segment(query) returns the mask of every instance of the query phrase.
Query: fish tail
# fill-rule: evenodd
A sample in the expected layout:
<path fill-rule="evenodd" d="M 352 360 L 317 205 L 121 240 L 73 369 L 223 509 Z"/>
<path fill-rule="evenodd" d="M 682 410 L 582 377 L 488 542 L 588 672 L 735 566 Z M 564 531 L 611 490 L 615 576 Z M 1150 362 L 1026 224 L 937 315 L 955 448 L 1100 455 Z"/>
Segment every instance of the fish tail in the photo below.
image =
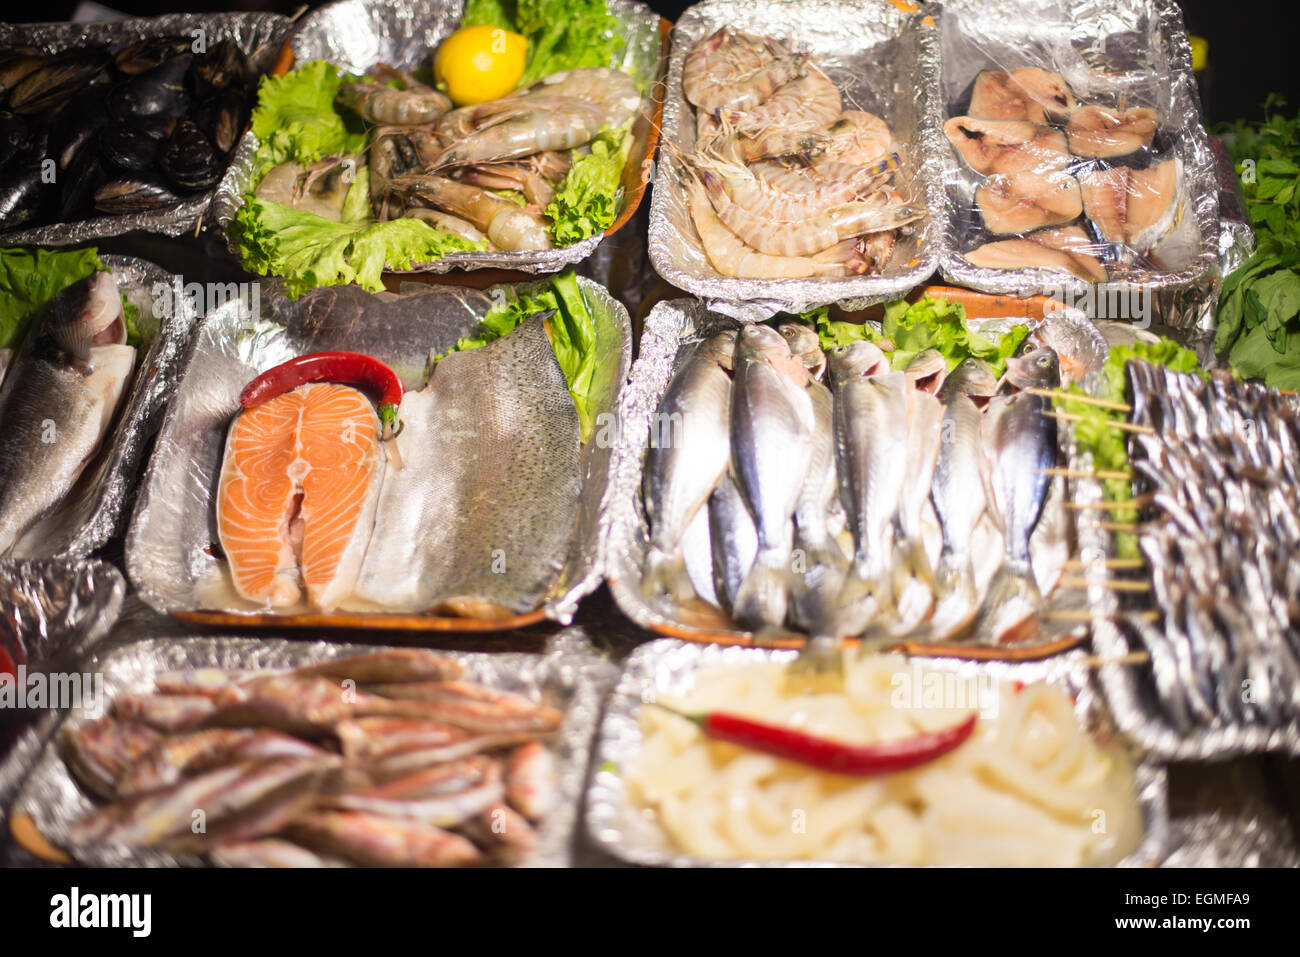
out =
<path fill-rule="evenodd" d="M 837 598 L 834 633 L 843 636 L 858 635 L 878 615 L 892 612 L 894 605 L 894 597 L 889 575 L 872 576 L 856 565 L 847 576 Z"/>
<path fill-rule="evenodd" d="M 784 623 L 788 606 L 791 574 L 788 567 L 788 555 L 778 550 L 759 551 L 752 567 L 738 588 L 732 610 L 732 616 L 737 623 L 746 628 L 757 630 L 780 627 Z"/>
<path fill-rule="evenodd" d="M 898 557 L 893 566 L 893 586 L 896 593 L 901 591 L 908 578 L 915 578 L 929 588 L 933 593 L 936 589 L 936 576 L 922 541 L 916 538 L 906 538 L 898 542 L 895 548 Z"/>
<path fill-rule="evenodd" d="M 935 573 L 936 594 L 942 599 L 954 598 L 965 599 L 971 605 L 975 604 L 977 596 L 973 565 L 969 557 L 959 558 L 951 553 L 945 551 L 941 556 L 939 565 Z"/>
<path fill-rule="evenodd" d="M 697 597 L 686 568 L 684 555 L 680 551 L 669 553 L 655 546 L 651 546 L 646 559 L 646 570 L 642 585 L 643 594 L 648 598 L 655 598 L 666 594 L 679 603 Z"/>
<path fill-rule="evenodd" d="M 834 622 L 840 593 L 843 587 L 848 562 L 836 546 L 807 548 L 807 569 L 796 576 L 792 603 L 794 623 L 813 635 L 834 636 Z"/>
<path fill-rule="evenodd" d="M 1027 563 L 1007 562 L 995 574 L 980 609 L 976 628 L 982 639 L 995 644 L 1011 643 L 1023 639 L 1035 631 L 1046 604 Z"/>

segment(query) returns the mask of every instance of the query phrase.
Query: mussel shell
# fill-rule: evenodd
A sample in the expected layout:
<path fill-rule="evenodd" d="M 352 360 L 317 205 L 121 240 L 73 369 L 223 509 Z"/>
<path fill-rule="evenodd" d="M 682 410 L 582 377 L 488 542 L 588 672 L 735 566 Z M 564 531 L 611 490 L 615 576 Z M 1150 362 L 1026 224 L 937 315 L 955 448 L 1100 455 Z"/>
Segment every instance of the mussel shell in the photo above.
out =
<path fill-rule="evenodd" d="M 106 127 L 98 137 L 100 155 L 108 162 L 119 169 L 129 172 L 142 172 L 150 168 L 157 159 L 162 148 L 162 141 L 134 124 L 118 123 Z"/>
<path fill-rule="evenodd" d="M 213 186 L 220 178 L 224 168 L 223 158 L 205 135 L 193 121 L 185 119 L 178 122 L 177 126 L 158 159 L 158 166 L 172 183 L 183 190 L 202 190 Z"/>
<path fill-rule="evenodd" d="M 53 134 L 52 139 L 53 153 L 61 169 L 69 166 L 73 157 L 87 142 L 94 142 L 100 132 L 110 121 L 104 107 L 104 87 L 94 87 L 71 100 L 57 115 L 52 123 Z"/>
<path fill-rule="evenodd" d="M 237 143 L 247 124 L 249 113 L 242 90 L 232 87 L 228 87 L 206 100 L 196 112 L 195 119 L 201 129 L 207 133 L 214 146 L 224 154 L 228 154 Z"/>
<path fill-rule="evenodd" d="M 14 87 L 9 98 L 9 107 L 13 112 L 28 116 L 59 107 L 76 94 L 97 80 L 104 72 L 109 61 L 107 53 L 101 48 L 89 48 L 75 51 L 50 59 L 46 64 L 28 74 Z"/>
<path fill-rule="evenodd" d="M 70 162 L 60 168 L 61 191 L 59 205 L 59 217 L 62 222 L 78 219 L 93 211 L 92 200 L 95 190 L 108 178 L 105 166 L 97 152 L 94 141 L 86 143 L 70 157 Z"/>
<path fill-rule="evenodd" d="M 5 174 L 0 180 L 0 230 L 10 230 L 30 223 L 38 217 L 47 197 L 46 184 L 42 182 L 40 166 L 25 166 Z"/>
<path fill-rule="evenodd" d="M 114 58 L 114 64 L 119 71 L 128 75 L 139 75 L 153 69 L 171 57 L 189 51 L 193 42 L 192 38 L 179 36 L 149 37 L 134 42 L 119 50 Z"/>
<path fill-rule="evenodd" d="M 173 56 L 160 65 L 148 71 L 122 80 L 114 85 L 107 98 L 108 111 L 118 120 L 125 121 L 156 115 L 180 116 L 186 113 L 189 105 L 189 96 L 186 89 L 186 77 L 193 58 L 190 53 Z"/>
<path fill-rule="evenodd" d="M 225 89 L 232 86 L 242 87 L 247 83 L 252 71 L 246 56 L 233 40 L 223 39 L 203 53 L 196 55 L 193 70 L 195 89 L 201 93 L 207 93 Z"/>
<path fill-rule="evenodd" d="M 0 110 L 0 167 L 5 166 L 13 158 L 30 148 L 31 132 L 28 122 L 22 117 L 5 110 Z"/>
<path fill-rule="evenodd" d="M 0 58 L 0 95 L 7 94 L 28 75 L 47 63 L 48 58 L 35 52 L 11 51 Z"/>
<path fill-rule="evenodd" d="M 183 201 L 166 186 L 152 179 L 132 177 L 111 180 L 98 187 L 95 191 L 93 199 L 95 209 L 102 213 L 114 215 L 148 211 L 177 206 Z"/>

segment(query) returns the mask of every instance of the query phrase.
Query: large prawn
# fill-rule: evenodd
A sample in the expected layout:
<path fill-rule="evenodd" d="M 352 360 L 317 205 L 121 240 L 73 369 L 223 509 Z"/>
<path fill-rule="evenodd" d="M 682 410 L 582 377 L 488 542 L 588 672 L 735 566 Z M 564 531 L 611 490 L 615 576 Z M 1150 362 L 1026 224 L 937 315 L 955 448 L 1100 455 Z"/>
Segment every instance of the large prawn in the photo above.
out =
<path fill-rule="evenodd" d="M 467 221 L 483 233 L 500 249 L 510 251 L 550 249 L 552 245 L 546 225 L 538 215 L 506 199 L 474 186 L 438 176 L 414 174 L 396 178 L 390 184 L 391 191 L 408 200 L 414 199 L 450 213 Z"/>
<path fill-rule="evenodd" d="M 834 207 L 850 203 L 871 194 L 888 180 L 890 173 L 879 173 L 868 167 L 850 167 L 841 178 L 829 178 L 821 181 L 803 180 L 798 185 L 812 187 L 788 190 L 770 184 L 757 176 L 749 167 L 706 157 L 697 157 L 694 161 L 695 167 L 709 170 L 720 179 L 732 201 L 757 216 L 773 220 L 801 220 L 819 215 Z"/>
<path fill-rule="evenodd" d="M 887 157 L 893 149 L 892 135 L 888 126 L 880 117 L 865 111 L 852 110 L 843 112 L 827 131 L 828 138 L 822 157 L 829 160 L 839 159 L 864 164 L 875 163 Z"/>
<path fill-rule="evenodd" d="M 435 170 L 450 166 L 492 163 L 546 151 L 566 150 L 588 143 L 606 123 L 605 113 L 599 106 L 578 98 L 537 94 L 526 98 L 492 101 L 476 114 L 459 117 L 449 127 L 458 127 L 468 121 L 475 123 L 474 131 L 454 141 L 432 158 L 428 168 Z"/>
<path fill-rule="evenodd" d="M 398 71 L 389 69 L 393 74 L 409 84 L 405 89 L 395 88 L 384 83 L 348 81 L 340 85 L 337 98 L 341 104 L 355 112 L 370 123 L 386 125 L 413 125 L 434 123 L 451 109 L 452 101 L 439 91 L 409 79 Z"/>
<path fill-rule="evenodd" d="M 754 37 L 723 27 L 694 46 L 683 62 L 683 91 L 689 101 L 701 110 L 712 112 L 720 110 L 751 110 L 769 99 L 777 89 L 806 72 L 807 55 L 792 53 L 777 41 L 770 38 Z"/>

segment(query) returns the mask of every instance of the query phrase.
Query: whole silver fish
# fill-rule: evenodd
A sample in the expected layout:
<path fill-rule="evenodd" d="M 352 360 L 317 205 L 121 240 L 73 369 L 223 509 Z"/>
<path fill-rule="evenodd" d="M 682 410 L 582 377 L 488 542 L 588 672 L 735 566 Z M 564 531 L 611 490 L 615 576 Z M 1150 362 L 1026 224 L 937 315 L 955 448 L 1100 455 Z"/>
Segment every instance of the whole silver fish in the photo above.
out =
<path fill-rule="evenodd" d="M 711 496 L 707 507 L 715 591 L 721 605 L 729 611 L 734 605 L 736 594 L 753 565 L 758 547 L 758 538 L 753 518 L 735 481 L 730 475 L 725 475 Z"/>
<path fill-rule="evenodd" d="M 975 357 L 968 357 L 961 362 L 945 379 L 939 393 L 941 399 L 958 394 L 968 396 L 980 409 L 998 390 L 998 377 L 990 365 L 985 361 Z"/>
<path fill-rule="evenodd" d="M 793 540 L 793 516 L 805 478 L 815 418 L 807 386 L 807 370 L 792 356 L 784 338 L 769 326 L 748 325 L 737 339 L 731 418 L 732 471 L 754 518 L 759 542 L 754 564 L 739 587 L 731 615 L 741 626 L 756 630 L 782 626 L 788 608 Z"/>
<path fill-rule="evenodd" d="M 814 428 L 806 473 L 795 512 L 796 577 L 792 598 L 793 621 L 814 636 L 828 635 L 832 631 L 835 608 L 849 563 L 830 530 L 830 513 L 838 492 L 838 477 L 835 465 L 834 410 L 831 391 L 819 382 L 810 382 L 807 389 L 814 411 Z"/>
<path fill-rule="evenodd" d="M 999 642 L 1036 620 L 1044 604 L 1030 565 L 1029 542 L 1041 515 L 1052 480 L 1046 471 L 1056 464 L 1058 449 L 1056 420 L 1045 414 L 1051 411 L 1050 398 L 1021 392 L 1000 399 L 987 412 L 985 443 L 992 461 L 991 483 L 992 504 L 1004 533 L 1005 561 L 991 583 L 982 606 L 977 628 L 987 641 Z M 1019 387 L 1056 388 L 1059 384 L 1058 360 L 1053 350 L 1039 347 L 1007 361 L 1007 379 Z"/>
<path fill-rule="evenodd" d="M 901 585 L 906 576 L 911 575 L 933 590 L 934 576 L 926 551 L 922 535 L 922 513 L 930 490 L 943 437 L 944 407 L 935 396 L 914 386 L 907 391 L 907 412 L 906 483 L 903 489 L 898 515 L 899 538 L 896 544 L 896 585 Z"/>
<path fill-rule="evenodd" d="M 127 345 L 120 295 L 110 274 L 101 271 L 68 287 L 56 296 L 40 326 L 15 360 L 0 391 L 0 509 L 0 555 L 9 554 L 33 525 L 58 507 L 98 450 L 134 370 L 135 349 Z"/>
<path fill-rule="evenodd" d="M 903 373 L 877 371 L 888 367 L 878 349 L 865 342 L 832 351 L 830 362 L 835 388 L 834 418 L 837 468 L 841 495 L 855 547 L 852 568 L 840 597 L 840 635 L 860 633 L 869 621 L 872 598 L 878 611 L 892 610 L 894 598 L 890 574 L 892 568 L 890 534 L 906 482 L 907 383 Z"/>
<path fill-rule="evenodd" d="M 726 370 L 730 366 L 736 338 L 735 330 L 727 330 L 706 340 L 672 379 L 653 424 L 644 483 L 644 499 L 651 530 L 643 589 L 648 596 L 667 593 L 680 602 L 694 596 L 682 552 L 682 540 L 690 523 L 706 502 L 727 469 L 730 454 L 728 438 L 731 381 Z"/>
<path fill-rule="evenodd" d="M 904 371 L 909 382 L 916 390 L 932 394 L 939 394 L 948 374 L 946 361 L 941 353 L 936 349 L 930 348 L 919 353 L 910 360 Z"/>
<path fill-rule="evenodd" d="M 442 607 L 476 618 L 531 612 L 543 603 L 567 565 L 577 533 L 579 501 L 582 488 L 580 423 L 566 380 L 548 340 L 540 315 L 524 322 L 510 334 L 481 348 L 451 354 L 437 365 L 424 389 L 405 395 L 400 412 L 405 425 L 396 440 L 404 468 L 388 470 L 383 482 L 374 529 L 355 590 L 359 597 L 391 610 L 419 611 Z"/>
<path fill-rule="evenodd" d="M 790 322 L 778 325 L 778 330 L 788 343 L 792 355 L 798 358 L 808 370 L 813 379 L 819 381 L 823 378 L 827 367 L 827 357 L 821 346 L 819 337 L 814 328 L 803 323 Z"/>

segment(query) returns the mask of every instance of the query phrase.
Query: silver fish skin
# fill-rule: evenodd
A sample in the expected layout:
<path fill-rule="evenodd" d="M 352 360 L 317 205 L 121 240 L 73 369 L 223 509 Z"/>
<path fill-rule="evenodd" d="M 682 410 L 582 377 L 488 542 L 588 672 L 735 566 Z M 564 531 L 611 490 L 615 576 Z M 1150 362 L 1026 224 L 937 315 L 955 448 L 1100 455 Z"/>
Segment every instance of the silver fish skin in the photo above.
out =
<path fill-rule="evenodd" d="M 935 395 L 941 391 L 948 374 L 946 361 L 941 353 L 936 349 L 930 348 L 919 353 L 910 360 L 904 371 L 910 385 L 919 391 Z"/>
<path fill-rule="evenodd" d="M 737 341 L 731 419 L 732 468 L 755 522 L 759 544 L 753 567 L 740 585 L 731 615 L 740 626 L 758 631 L 782 626 L 786 617 L 793 541 L 793 516 L 806 473 L 812 433 L 816 422 L 807 389 L 807 371 L 790 353 L 785 340 L 772 328 L 753 324 L 745 328 Z"/>
<path fill-rule="evenodd" d="M 736 335 L 732 332 L 707 339 L 672 379 L 653 423 L 644 482 L 644 501 L 650 524 L 650 537 L 643 587 L 648 597 L 666 593 L 681 602 L 694 596 L 680 546 L 687 529 L 727 470 L 730 454 L 727 435 L 732 384 L 722 362 L 734 345 Z"/>
<path fill-rule="evenodd" d="M 821 381 L 825 374 L 827 366 L 827 357 L 821 346 L 817 332 L 809 325 L 791 322 L 780 324 L 777 328 L 788 344 L 792 355 L 800 360 L 814 380 Z"/>
<path fill-rule="evenodd" d="M 835 605 L 849 564 L 829 528 L 829 516 L 838 492 L 838 477 L 836 472 L 833 398 L 830 390 L 819 382 L 810 382 L 807 389 L 813 407 L 814 423 L 807 470 L 795 510 L 796 577 L 792 597 L 792 615 L 794 622 L 815 637 L 831 633 Z"/>
<path fill-rule="evenodd" d="M 852 571 L 840 596 L 841 622 L 837 629 L 842 635 L 859 633 L 867 623 L 871 597 L 880 611 L 892 608 L 890 534 L 906 482 L 907 404 L 907 383 L 901 371 L 875 375 L 842 377 L 835 391 L 835 427 L 836 457 L 841 496 L 855 548 Z M 833 373 L 837 358 L 831 357 Z"/>
<path fill-rule="evenodd" d="M 972 356 L 965 359 L 946 377 L 939 391 L 940 398 L 945 401 L 952 395 L 964 395 L 973 399 L 992 397 L 998 391 L 998 377 L 990 365 L 983 360 Z"/>
<path fill-rule="evenodd" d="M 758 547 L 758 538 L 754 522 L 738 486 L 730 475 L 725 475 L 709 499 L 708 516 L 715 592 L 721 605 L 730 612 L 741 584 L 753 565 Z"/>
<path fill-rule="evenodd" d="M 898 515 L 899 539 L 895 547 L 899 554 L 894 566 L 900 575 L 912 575 L 933 589 L 934 575 L 923 542 L 922 512 L 931 487 L 943 437 L 944 407 L 931 393 L 912 387 L 907 392 L 907 440 L 906 457 L 907 479 L 902 493 Z M 901 587 L 902 577 L 895 584 Z"/>
<path fill-rule="evenodd" d="M 55 298 L 46 317 L 15 360 L 0 389 L 0 495 L 0 557 L 11 552 L 29 529 L 59 506 L 99 448 L 134 371 L 135 348 L 125 345 L 125 326 L 120 322 L 121 302 L 111 276 L 101 272 L 62 291 Z"/>
<path fill-rule="evenodd" d="M 1042 612 L 1043 598 L 1035 582 L 1030 562 L 1029 541 L 1043 511 L 1052 480 L 1045 472 L 1056 464 L 1058 449 L 1056 420 L 1045 414 L 1051 410 L 1051 399 L 1022 392 L 998 399 L 986 414 L 985 444 L 991 458 L 991 504 L 1003 530 L 1006 560 L 994 577 L 982 605 L 977 626 L 987 640 L 999 642 Z M 1008 378 L 1021 387 L 1031 384 L 1050 389 L 1059 385 L 1054 351 L 1039 348 L 1020 359 L 1008 359 Z"/>
<path fill-rule="evenodd" d="M 577 411 L 540 317 L 532 317 L 508 335 L 481 348 L 455 353 L 438 363 L 424 389 L 405 394 L 400 411 L 405 427 L 395 440 L 405 468 L 386 470 L 373 530 L 356 588 L 357 596 L 391 610 L 421 611 L 445 606 L 483 617 L 531 612 L 541 605 L 567 566 L 575 537 L 582 484 L 580 424 Z"/>
<path fill-rule="evenodd" d="M 858 340 L 846 346 L 833 347 L 828 354 L 828 365 L 833 389 L 837 391 L 842 384 L 853 377 L 878 375 L 890 371 L 889 361 L 878 346 L 867 340 Z"/>
<path fill-rule="evenodd" d="M 953 393 L 946 396 L 940 448 L 930 489 L 931 500 L 940 523 L 943 542 L 937 578 L 940 593 L 973 608 L 977 600 L 971 551 L 971 544 L 975 528 L 986 508 L 987 467 L 981 444 L 982 415 L 968 395 Z"/>
<path fill-rule="evenodd" d="M 212 850 L 209 855 L 214 863 L 220 866 L 236 868 L 319 868 L 344 866 L 344 862 L 319 855 L 291 842 L 278 838 L 261 838 L 256 840 L 224 843 Z"/>

